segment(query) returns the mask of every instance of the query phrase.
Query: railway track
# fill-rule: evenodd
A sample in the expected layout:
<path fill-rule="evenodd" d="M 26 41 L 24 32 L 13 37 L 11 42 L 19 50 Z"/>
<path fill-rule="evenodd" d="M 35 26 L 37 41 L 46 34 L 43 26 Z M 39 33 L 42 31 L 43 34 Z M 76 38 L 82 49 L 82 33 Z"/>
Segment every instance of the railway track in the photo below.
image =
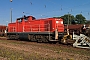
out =
<path fill-rule="evenodd" d="M 32 43 L 36 44 L 40 44 L 47 45 L 45 44 L 52 46 L 57 46 L 60 47 L 58 46 L 67 48 L 78 49 L 83 50 L 83 49 L 79 48 L 75 48 L 71 45 L 73 44 L 68 44 L 58 43 L 48 42 L 50 43 L 45 43 L 41 42 L 43 43 L 34 42 L 26 40 L 8 40 L 10 43 L 10 41 L 15 42 L 22 42 L 20 43 L 24 44 L 28 45 L 26 44 L 30 45 Z M 5 37 L 0 37 L 0 40 L 6 40 L 7 42 L 7 38 Z M 88 50 L 89 49 L 85 49 L 84 50 Z"/>
<path fill-rule="evenodd" d="M 18 50 L 23 51 L 26 53 L 34 54 L 35 57 L 37 54 L 45 58 L 50 57 L 48 58 L 52 58 L 53 56 L 53 58 L 58 60 L 60 58 L 64 58 L 62 59 L 66 58 L 66 60 L 69 59 L 73 58 L 71 59 L 83 60 L 89 60 L 90 58 L 89 59 L 90 55 L 89 56 L 90 52 L 88 49 L 73 48 L 71 45 L 66 45 L 60 44 L 56 43 L 58 44 L 44 43 L 40 43 L 27 41 L 15 40 L 8 40 L 4 37 L 0 37 L 0 46 L 7 47 L 8 49 L 12 49 L 16 51 L 20 51 Z M 32 52 L 34 53 L 31 53 Z"/>
<path fill-rule="evenodd" d="M 0 37 L 0 40 L 7 40 L 7 38 L 5 37 Z"/>
<path fill-rule="evenodd" d="M 38 43 L 38 46 L 45 45 L 45 46 L 48 45 L 46 46 L 56 47 L 56 48 L 58 51 L 61 47 L 64 51 L 64 49 L 69 50 L 70 49 L 75 51 L 76 50 L 83 51 L 81 50 L 85 51 L 89 51 L 90 49 L 88 49 L 82 48 L 84 49 L 80 48 L 76 48 L 72 46 L 74 45 L 70 44 L 66 44 L 60 43 L 51 43 L 53 42 L 47 43 L 41 43 L 33 42 L 26 40 L 8 40 L 9 42 L 13 42 L 22 44 L 29 45 L 33 44 L 37 45 Z M 6 40 L 7 42 L 7 38 L 5 37 L 0 37 L 0 40 Z M 58 47 L 58 48 L 57 49 L 57 47 Z"/>

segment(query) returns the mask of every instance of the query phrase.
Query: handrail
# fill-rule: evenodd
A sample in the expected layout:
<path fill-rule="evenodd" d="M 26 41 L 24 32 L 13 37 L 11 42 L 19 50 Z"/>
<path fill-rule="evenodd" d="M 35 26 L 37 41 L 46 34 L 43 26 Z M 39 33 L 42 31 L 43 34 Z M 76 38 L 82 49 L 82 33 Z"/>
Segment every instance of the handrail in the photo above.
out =
<path fill-rule="evenodd" d="M 26 32 L 33 32 L 31 31 L 35 32 L 39 32 L 43 31 L 48 32 L 50 31 L 50 26 L 47 24 L 35 24 L 33 25 L 24 25 L 24 29 L 23 27 L 25 33 Z M 26 26 L 27 29 L 25 29 Z"/>
<path fill-rule="evenodd" d="M 50 24 L 49 23 L 47 24 L 40 24 L 28 25 L 23 25 L 22 28 L 22 32 L 42 32 L 42 31 L 46 32 L 50 32 Z M 9 26 L 10 32 L 18 32 L 19 28 L 20 29 L 18 24 L 18 27 L 14 26 Z M 17 29 L 18 29 L 18 30 L 17 31 Z"/>

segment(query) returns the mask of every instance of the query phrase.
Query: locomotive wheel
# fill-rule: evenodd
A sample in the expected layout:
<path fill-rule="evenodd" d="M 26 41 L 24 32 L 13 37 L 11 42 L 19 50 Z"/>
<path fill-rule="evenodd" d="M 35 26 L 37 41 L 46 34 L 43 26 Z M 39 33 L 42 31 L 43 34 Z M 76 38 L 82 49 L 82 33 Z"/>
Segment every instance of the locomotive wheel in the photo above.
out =
<path fill-rule="evenodd" d="M 17 35 L 16 34 L 15 39 L 19 39 L 19 35 Z"/>
<path fill-rule="evenodd" d="M 43 36 L 43 39 L 42 39 L 44 43 L 45 43 L 49 42 L 48 37 L 49 36 Z"/>
<path fill-rule="evenodd" d="M 11 39 L 10 38 L 9 34 L 8 36 L 7 34 L 7 40 Z"/>
<path fill-rule="evenodd" d="M 42 40 L 42 35 L 36 35 L 37 42 L 40 43 L 41 43 L 43 39 Z"/>
<path fill-rule="evenodd" d="M 38 44 L 39 43 L 42 43 L 42 39 L 37 39 Z"/>
<path fill-rule="evenodd" d="M 38 41 L 36 39 L 36 35 L 28 35 L 28 39 L 31 41 Z"/>
<path fill-rule="evenodd" d="M 48 40 L 48 36 L 42 35 L 38 35 L 36 36 L 37 42 L 41 42 L 40 43 L 42 42 L 45 43 L 50 42 Z"/>
<path fill-rule="evenodd" d="M 28 40 L 31 40 L 30 37 L 29 33 L 28 36 Z"/>

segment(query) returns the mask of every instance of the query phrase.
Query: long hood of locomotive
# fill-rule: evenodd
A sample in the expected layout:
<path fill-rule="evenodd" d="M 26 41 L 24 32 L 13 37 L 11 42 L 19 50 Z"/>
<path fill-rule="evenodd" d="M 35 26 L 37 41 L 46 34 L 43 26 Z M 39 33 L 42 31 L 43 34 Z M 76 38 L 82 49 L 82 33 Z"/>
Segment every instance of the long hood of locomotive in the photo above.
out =
<path fill-rule="evenodd" d="M 30 16 L 26 19 L 20 18 L 16 20 L 17 21 L 13 23 L 9 23 L 8 26 L 8 32 L 55 32 L 56 28 L 58 31 L 59 32 L 64 32 L 64 27 L 63 20 L 60 18 L 61 19 L 53 18 L 39 19 L 35 20 L 37 19 L 32 19 L 32 16 Z"/>

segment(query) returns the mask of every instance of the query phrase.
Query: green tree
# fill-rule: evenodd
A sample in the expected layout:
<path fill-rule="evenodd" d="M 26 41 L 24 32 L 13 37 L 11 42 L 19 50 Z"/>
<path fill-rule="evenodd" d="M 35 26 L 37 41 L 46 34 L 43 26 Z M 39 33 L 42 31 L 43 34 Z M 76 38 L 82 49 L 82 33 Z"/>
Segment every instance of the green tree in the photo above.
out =
<path fill-rule="evenodd" d="M 64 24 L 72 24 L 72 21 L 75 20 L 74 16 L 70 14 L 66 14 L 63 16 L 60 17 L 64 19 Z"/>
<path fill-rule="evenodd" d="M 90 20 L 87 20 L 86 24 L 90 24 Z"/>
<path fill-rule="evenodd" d="M 65 14 L 64 16 L 58 17 L 53 17 L 56 18 L 63 18 L 64 22 L 64 24 L 83 24 L 87 23 L 86 19 L 82 14 L 78 14 L 74 17 L 73 15 L 69 14 Z"/>
<path fill-rule="evenodd" d="M 86 23 L 86 19 L 82 14 L 78 14 L 75 16 L 77 23 L 78 24 L 85 24 Z"/>

